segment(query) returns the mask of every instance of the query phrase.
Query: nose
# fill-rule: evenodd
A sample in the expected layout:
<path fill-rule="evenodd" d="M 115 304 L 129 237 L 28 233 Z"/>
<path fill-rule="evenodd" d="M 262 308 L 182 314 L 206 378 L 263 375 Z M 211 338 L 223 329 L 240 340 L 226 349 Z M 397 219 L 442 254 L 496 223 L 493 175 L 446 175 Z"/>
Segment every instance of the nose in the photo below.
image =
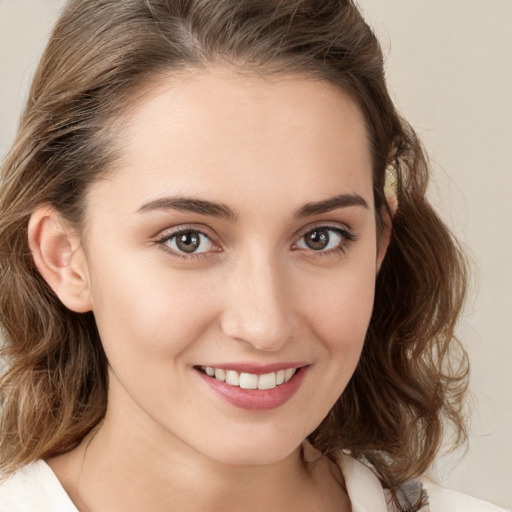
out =
<path fill-rule="evenodd" d="M 262 351 L 277 351 L 290 340 L 296 328 L 296 316 L 293 309 L 293 300 L 285 270 L 272 256 L 266 256 L 261 255 L 250 255 L 237 261 L 236 268 L 231 270 L 226 288 L 226 298 L 222 314 L 221 325 L 224 334 L 231 338 L 249 344 L 256 349 Z"/>

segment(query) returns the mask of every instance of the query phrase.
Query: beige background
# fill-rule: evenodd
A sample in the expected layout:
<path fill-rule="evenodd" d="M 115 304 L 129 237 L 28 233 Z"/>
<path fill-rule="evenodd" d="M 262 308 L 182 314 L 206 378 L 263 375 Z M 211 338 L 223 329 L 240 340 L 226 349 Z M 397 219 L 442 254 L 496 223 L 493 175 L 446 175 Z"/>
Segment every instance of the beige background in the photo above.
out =
<path fill-rule="evenodd" d="M 469 350 L 473 364 L 471 406 L 473 414 L 469 449 L 464 461 L 452 456 L 439 462 L 437 473 L 439 479 L 446 485 L 512 509 L 512 260 L 512 29 L 512 0 L 360 0 L 360 4 L 380 38 L 386 53 L 390 88 L 400 110 L 421 135 L 432 157 L 436 173 L 430 196 L 443 212 L 444 217 L 467 247 L 476 266 L 475 279 L 476 298 L 470 303 L 460 328 L 461 335 Z M 14 136 L 18 115 L 26 95 L 26 89 L 62 0 L 0 0 L 0 158 L 4 155 Z"/>

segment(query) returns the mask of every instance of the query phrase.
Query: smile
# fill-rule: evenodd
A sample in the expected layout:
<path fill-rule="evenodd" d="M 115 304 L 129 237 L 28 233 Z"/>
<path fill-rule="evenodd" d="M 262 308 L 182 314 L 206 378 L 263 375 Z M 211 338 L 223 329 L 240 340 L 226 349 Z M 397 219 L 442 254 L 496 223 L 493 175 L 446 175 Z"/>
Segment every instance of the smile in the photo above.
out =
<path fill-rule="evenodd" d="M 306 363 L 273 364 L 261 367 L 242 363 L 235 366 L 230 364 L 225 367 L 195 366 L 196 374 L 215 394 L 236 407 L 252 411 L 266 411 L 274 409 L 283 405 L 297 393 L 310 369 L 311 365 Z"/>
<path fill-rule="evenodd" d="M 219 368 L 207 367 L 201 366 L 200 370 L 208 376 L 232 386 L 250 390 L 265 390 L 272 389 L 289 381 L 297 371 L 297 368 L 292 368 L 284 369 L 260 375 L 232 370 L 227 370 Z"/>

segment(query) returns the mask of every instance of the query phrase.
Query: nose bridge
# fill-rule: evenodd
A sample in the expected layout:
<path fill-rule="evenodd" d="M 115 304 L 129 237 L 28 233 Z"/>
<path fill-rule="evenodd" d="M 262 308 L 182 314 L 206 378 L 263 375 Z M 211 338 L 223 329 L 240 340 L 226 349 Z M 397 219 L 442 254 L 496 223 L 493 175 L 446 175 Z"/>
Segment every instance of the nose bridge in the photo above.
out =
<path fill-rule="evenodd" d="M 228 298 L 223 317 L 223 331 L 229 336 L 249 343 L 259 350 L 271 351 L 279 349 L 289 338 L 293 332 L 292 317 L 292 303 L 287 291 L 287 278 L 282 264 L 276 256 L 275 251 L 263 249 L 257 246 L 245 250 L 243 256 L 238 258 L 234 268 L 229 277 Z"/>

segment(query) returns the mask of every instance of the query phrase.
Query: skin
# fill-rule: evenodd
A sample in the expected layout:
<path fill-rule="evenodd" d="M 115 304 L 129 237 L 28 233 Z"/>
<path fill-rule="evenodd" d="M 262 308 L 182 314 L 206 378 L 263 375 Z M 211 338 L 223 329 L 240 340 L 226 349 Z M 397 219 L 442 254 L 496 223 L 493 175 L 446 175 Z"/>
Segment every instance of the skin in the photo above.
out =
<path fill-rule="evenodd" d="M 357 365 L 372 310 L 376 275 L 385 252 L 387 234 L 378 248 L 372 188 L 370 152 L 361 112 L 345 94 L 327 84 L 294 76 L 264 78 L 214 67 L 181 79 L 164 79 L 148 91 L 123 121 L 118 137 L 123 147 L 122 157 L 109 177 L 92 185 L 87 197 L 87 223 L 81 237 L 68 230 L 54 211 L 42 207 L 32 217 L 29 234 L 36 265 L 64 303 L 75 311 L 93 311 L 110 365 L 109 403 L 105 420 L 76 450 L 48 461 L 79 510 L 183 510 L 194 511 L 351 510 L 340 473 L 327 458 L 308 464 L 301 459 L 301 443 L 322 421 L 347 384 Z M 211 390 L 198 376 L 197 365 L 220 367 L 227 363 L 271 364 L 293 361 L 309 366 L 298 391 L 283 405 L 263 412 L 238 408 Z M 194 198 L 229 207 L 232 217 L 144 206 L 166 197 Z M 184 228 L 204 232 L 198 254 L 179 253 L 171 237 L 175 230 Z M 306 205 L 324 202 L 340 195 L 358 198 L 359 204 L 342 205 L 327 211 L 304 211 Z M 305 235 L 324 226 L 331 243 L 325 251 L 308 247 Z"/>

